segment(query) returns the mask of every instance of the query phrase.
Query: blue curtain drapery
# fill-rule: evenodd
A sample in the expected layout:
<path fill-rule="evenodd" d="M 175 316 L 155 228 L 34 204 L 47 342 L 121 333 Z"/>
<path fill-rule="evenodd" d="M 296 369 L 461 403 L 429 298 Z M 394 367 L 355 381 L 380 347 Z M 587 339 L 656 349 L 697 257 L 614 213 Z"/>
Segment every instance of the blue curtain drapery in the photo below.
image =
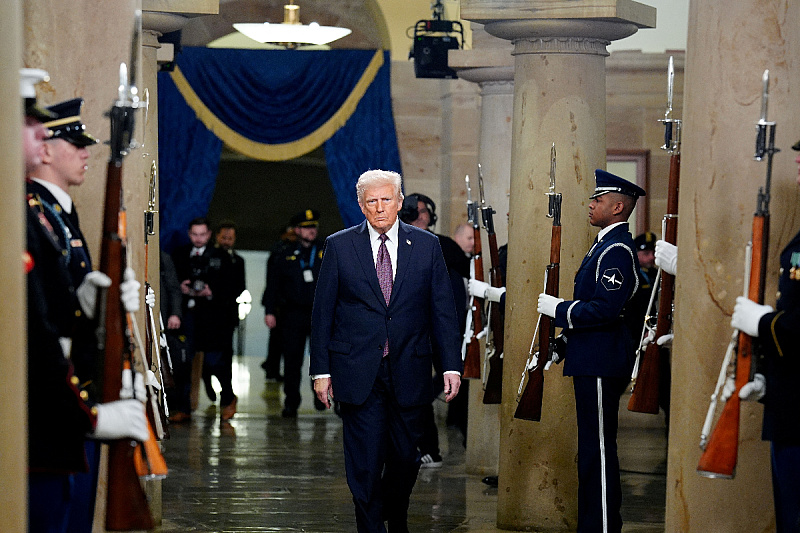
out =
<path fill-rule="evenodd" d="M 357 224 L 363 217 L 355 200 L 355 181 L 364 170 L 379 168 L 401 172 L 400 161 L 391 106 L 389 52 L 354 50 L 317 51 L 275 51 L 214 49 L 185 47 L 178 57 L 175 73 L 159 72 L 159 137 L 161 242 L 166 251 L 186 239 L 186 228 L 192 218 L 206 214 L 212 198 L 223 141 L 234 149 L 256 158 L 267 160 L 289 159 L 311 151 L 324 142 L 329 174 L 342 219 L 346 225 Z"/>

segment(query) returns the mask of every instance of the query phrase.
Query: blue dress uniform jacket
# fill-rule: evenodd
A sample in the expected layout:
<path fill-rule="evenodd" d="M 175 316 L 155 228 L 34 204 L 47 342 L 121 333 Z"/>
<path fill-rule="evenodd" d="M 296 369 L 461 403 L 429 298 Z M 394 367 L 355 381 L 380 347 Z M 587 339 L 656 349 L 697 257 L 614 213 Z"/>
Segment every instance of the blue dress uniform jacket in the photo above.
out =
<path fill-rule="evenodd" d="M 30 199 L 26 210 L 27 222 L 27 249 L 30 256 L 29 271 L 27 275 L 28 303 L 28 426 L 29 468 L 31 472 L 58 473 L 86 472 L 87 465 L 84 447 L 85 435 L 94 430 L 96 416 L 88 399 L 88 393 L 81 388 L 86 382 L 75 375 L 71 361 L 65 357 L 59 342 L 59 337 L 69 337 L 74 326 L 79 306 L 63 254 L 56 234 L 34 199 Z"/>
<path fill-rule="evenodd" d="M 563 332 L 567 340 L 564 375 L 575 376 L 630 377 L 635 349 L 632 336 L 621 315 L 626 304 L 639 287 L 639 266 L 627 222 L 613 228 L 589 250 L 575 276 L 573 301 L 566 301 L 558 304 L 556 314 L 556 326 L 565 328 Z"/>
<path fill-rule="evenodd" d="M 778 285 L 779 295 L 776 305 L 776 311 L 763 316 L 759 323 L 759 341 L 764 355 L 763 368 L 759 369 L 766 377 L 766 393 L 762 401 L 765 404 L 762 439 L 790 446 L 800 446 L 800 388 L 797 383 L 800 378 L 800 338 L 797 331 L 800 320 L 800 233 L 798 233 L 782 252 L 780 258 L 781 272 Z"/>
<path fill-rule="evenodd" d="M 428 405 L 433 394 L 432 374 L 432 339 L 436 340 L 441 349 L 442 371 L 461 371 L 460 338 L 451 286 L 440 245 L 435 235 L 399 221 L 397 265 L 391 299 L 387 307 L 379 285 L 365 221 L 359 225 L 339 232 L 327 238 L 312 314 L 311 375 L 331 374 L 335 397 L 339 401 L 359 405 L 365 401 L 376 379 L 383 354 L 383 344 L 389 339 L 391 372 L 396 400 L 403 407 Z"/>

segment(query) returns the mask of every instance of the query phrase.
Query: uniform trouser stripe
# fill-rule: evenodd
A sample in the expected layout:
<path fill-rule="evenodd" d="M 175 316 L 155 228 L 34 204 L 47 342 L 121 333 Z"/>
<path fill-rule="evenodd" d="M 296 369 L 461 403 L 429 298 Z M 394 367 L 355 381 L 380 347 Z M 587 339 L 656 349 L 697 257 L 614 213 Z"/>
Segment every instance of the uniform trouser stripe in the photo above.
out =
<path fill-rule="evenodd" d="M 603 393 L 602 378 L 597 376 L 598 421 L 599 435 L 600 465 L 601 469 L 601 485 L 603 533 L 608 533 L 608 508 L 607 493 L 606 462 L 605 437 L 603 414 Z"/>

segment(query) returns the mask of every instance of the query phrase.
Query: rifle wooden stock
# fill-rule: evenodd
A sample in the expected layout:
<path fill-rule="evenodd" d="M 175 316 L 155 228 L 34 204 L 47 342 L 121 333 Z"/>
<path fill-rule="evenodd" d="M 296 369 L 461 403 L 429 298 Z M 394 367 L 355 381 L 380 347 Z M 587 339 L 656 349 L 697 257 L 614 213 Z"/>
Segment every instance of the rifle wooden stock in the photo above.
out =
<path fill-rule="evenodd" d="M 739 331 L 736 354 L 735 390 L 727 401 L 710 437 L 707 445 L 700 459 L 697 470 L 703 476 L 713 478 L 734 478 L 738 455 L 741 399 L 739 397 L 739 390 L 751 379 L 751 368 L 754 354 L 754 345 L 752 337 Z M 769 227 L 769 213 L 753 216 L 753 253 L 751 263 L 748 299 L 763 304 L 764 296 Z"/>
<path fill-rule="evenodd" d="M 537 365 L 532 369 L 528 369 L 528 381 L 518 403 L 514 416 L 519 419 L 533 421 L 540 421 L 542 412 L 543 390 L 544 376 L 543 372 L 544 366 L 549 359 L 555 339 L 555 320 L 547 315 L 541 315 L 539 334 L 539 351 Z M 546 293 L 553 296 L 558 296 L 559 276 L 559 263 L 547 265 L 547 275 Z M 554 234 L 557 228 L 560 242 L 560 226 L 553 226 Z"/>
<path fill-rule="evenodd" d="M 112 159 L 108 165 L 103 224 L 103 236 L 101 248 L 100 270 L 111 278 L 112 282 L 106 293 L 105 304 L 98 316 L 102 316 L 104 325 L 103 346 L 104 351 L 102 391 L 102 402 L 118 401 L 122 383 L 122 373 L 125 366 L 131 364 L 132 345 L 127 327 L 126 315 L 122 305 L 120 289 L 125 270 L 124 225 L 120 223 L 122 184 L 122 161 Z M 129 438 L 109 442 L 107 499 L 106 504 L 106 529 L 112 531 L 149 530 L 155 527 L 146 497 L 141 485 L 134 461 L 135 450 L 139 443 Z"/>
<path fill-rule="evenodd" d="M 545 315 L 541 315 L 540 330 L 539 328 L 538 358 L 536 366 L 532 369 L 528 369 L 528 381 L 519 401 L 514 417 L 520 419 L 534 421 L 541 421 L 543 390 L 543 371 L 545 363 L 550 360 L 555 341 L 555 319 Z M 557 297 L 559 292 L 561 235 L 561 225 L 553 225 L 551 235 L 550 263 L 546 268 L 546 279 L 545 294 Z"/>
<path fill-rule="evenodd" d="M 483 400 L 483 404 L 500 404 L 502 399 L 503 360 L 501 356 L 504 348 L 504 320 L 500 304 L 496 302 L 490 302 L 490 326 L 493 349 L 489 360 Z M 499 252 L 497 244 L 496 233 L 488 233 L 489 250 L 491 266 L 489 271 L 491 286 L 496 287 L 503 287 L 505 282 L 499 268 Z M 487 349 L 487 356 L 490 355 Z"/>
<path fill-rule="evenodd" d="M 482 320 L 482 311 L 480 302 L 473 300 L 474 305 L 471 311 L 473 315 L 472 326 L 472 333 L 467 346 L 467 351 L 464 362 L 463 375 L 464 379 L 480 379 L 481 375 L 481 362 L 480 343 L 477 336 L 483 329 Z M 483 265 L 481 253 L 480 229 L 476 222 L 473 226 L 475 239 L 474 244 L 474 251 L 472 259 L 474 263 L 474 275 L 476 280 L 483 281 Z"/>
<path fill-rule="evenodd" d="M 662 348 L 655 341 L 670 332 L 672 325 L 672 309 L 674 298 L 674 276 L 662 270 L 660 283 L 659 294 L 658 317 L 653 341 L 648 344 L 642 357 L 632 394 L 628 404 L 629 411 L 653 414 L 659 413 L 659 391 Z M 665 219 L 664 240 L 673 245 L 677 243 L 677 225 L 678 199 L 680 168 L 680 153 L 676 153 L 671 156 L 667 208 L 667 215 Z"/>

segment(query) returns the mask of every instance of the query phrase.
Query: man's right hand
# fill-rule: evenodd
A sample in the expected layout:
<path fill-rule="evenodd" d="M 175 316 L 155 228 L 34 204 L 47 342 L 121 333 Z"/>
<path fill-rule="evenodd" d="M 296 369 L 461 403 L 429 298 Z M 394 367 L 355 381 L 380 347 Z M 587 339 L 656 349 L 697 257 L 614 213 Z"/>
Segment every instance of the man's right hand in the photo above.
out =
<path fill-rule="evenodd" d="M 192 291 L 191 290 L 191 286 L 190 288 L 191 283 L 189 279 L 187 279 L 182 282 L 181 281 L 180 287 L 182 294 L 186 295 L 190 295 Z"/>
<path fill-rule="evenodd" d="M 179 329 L 181 325 L 181 318 L 176 315 L 172 315 L 168 317 L 167 322 L 167 329 Z"/>
<path fill-rule="evenodd" d="M 314 380 L 314 391 L 319 401 L 328 409 L 331 407 L 331 399 L 333 399 L 333 394 L 331 378 L 327 377 L 319 378 Z"/>
<path fill-rule="evenodd" d="M 264 320 L 266 326 L 270 329 L 271 329 L 275 328 L 277 324 L 277 320 L 275 315 L 273 314 L 266 314 Z"/>

